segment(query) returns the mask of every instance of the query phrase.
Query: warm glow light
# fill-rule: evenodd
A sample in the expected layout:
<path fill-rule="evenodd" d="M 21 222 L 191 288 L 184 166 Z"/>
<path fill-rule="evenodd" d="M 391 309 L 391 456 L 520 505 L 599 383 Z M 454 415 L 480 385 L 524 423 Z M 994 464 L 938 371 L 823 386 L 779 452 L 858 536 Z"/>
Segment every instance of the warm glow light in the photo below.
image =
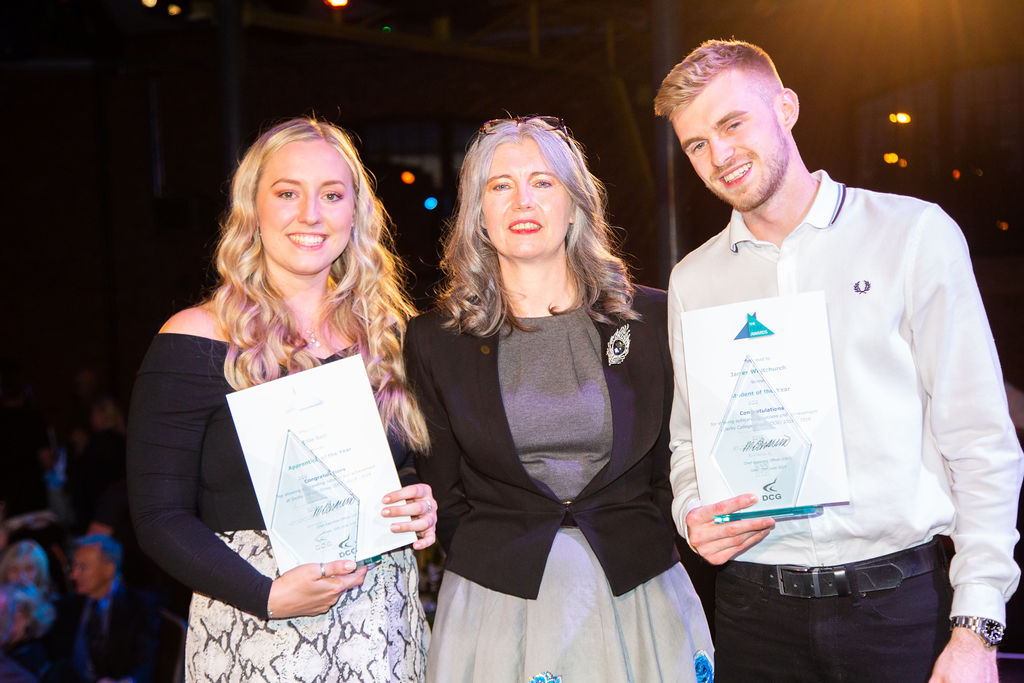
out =
<path fill-rule="evenodd" d="M 1008 231 L 1009 229 L 1009 225 L 1007 221 L 997 221 L 997 227 L 1002 231 Z"/>
<path fill-rule="evenodd" d="M 405 171 L 401 173 L 400 179 L 403 183 L 407 184 L 411 184 L 415 182 L 416 177 L 411 171 Z"/>
<path fill-rule="evenodd" d="M 894 123 L 901 124 L 906 124 L 911 121 L 911 117 L 909 114 L 902 112 L 898 112 L 896 113 L 891 113 L 889 116 L 889 120 Z"/>
<path fill-rule="evenodd" d="M 899 158 L 898 154 L 890 152 L 883 155 L 883 160 L 888 164 L 894 164 L 898 162 Z"/>
<path fill-rule="evenodd" d="M 953 169 L 952 174 L 953 179 L 955 180 L 959 180 L 961 176 L 961 172 L 957 169 Z"/>
<path fill-rule="evenodd" d="M 330 7 L 335 9 L 343 7 L 348 5 L 349 0 L 324 0 L 324 4 Z"/>
<path fill-rule="evenodd" d="M 898 164 L 900 168 L 906 168 L 908 164 L 907 160 L 903 158 L 898 159 Z"/>
<path fill-rule="evenodd" d="M 148 8 L 152 8 L 156 6 L 157 2 L 157 0 L 142 0 L 143 7 L 144 6 Z"/>
<path fill-rule="evenodd" d="M 167 11 L 170 16 L 176 16 L 181 14 L 182 10 L 180 6 L 176 4 L 169 4 L 167 10 Z"/>

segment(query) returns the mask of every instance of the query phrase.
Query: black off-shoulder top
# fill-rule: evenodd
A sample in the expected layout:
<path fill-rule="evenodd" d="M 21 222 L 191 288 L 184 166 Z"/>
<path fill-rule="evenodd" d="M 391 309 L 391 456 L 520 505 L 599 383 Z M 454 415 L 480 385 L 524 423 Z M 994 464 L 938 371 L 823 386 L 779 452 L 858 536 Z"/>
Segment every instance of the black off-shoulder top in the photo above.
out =
<path fill-rule="evenodd" d="M 266 529 L 225 397 L 233 391 L 222 374 L 228 343 L 190 335 L 164 333 L 155 336 L 138 373 L 132 394 L 128 430 L 128 481 L 131 512 L 141 546 L 165 571 L 197 592 L 213 597 L 264 619 L 272 581 L 229 548 L 214 532 Z M 402 484 L 417 482 L 410 453 L 401 441 L 389 434 L 389 441 Z"/>

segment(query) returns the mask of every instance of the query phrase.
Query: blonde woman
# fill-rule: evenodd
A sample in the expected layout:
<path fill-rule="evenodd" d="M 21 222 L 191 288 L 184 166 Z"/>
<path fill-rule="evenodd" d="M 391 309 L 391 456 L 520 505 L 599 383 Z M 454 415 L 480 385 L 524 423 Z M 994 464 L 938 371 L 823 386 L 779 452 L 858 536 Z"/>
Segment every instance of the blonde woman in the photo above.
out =
<path fill-rule="evenodd" d="M 7 548 L 0 558 L 0 582 L 24 586 L 31 586 L 38 590 L 41 595 L 50 597 L 52 593 L 48 556 L 42 547 L 35 540 L 25 539 L 16 542 Z"/>
<path fill-rule="evenodd" d="M 422 478 L 433 487 L 439 502 L 438 536 L 448 552 L 428 662 L 428 680 L 449 683 L 547 681 L 708 681 L 711 674 L 712 647 L 703 609 L 674 547 L 676 534 L 670 516 L 668 425 L 673 383 L 667 340 L 665 292 L 633 285 L 620 257 L 612 251 L 603 186 L 588 170 L 583 152 L 557 117 L 531 117 L 487 122 L 469 149 L 460 172 L 458 206 L 441 261 L 447 277 L 437 310 L 412 320 L 406 346 L 410 372 L 430 429 L 431 448 L 416 461 Z"/>
<path fill-rule="evenodd" d="M 195 590 L 190 612 L 186 667 L 188 680 L 343 680 L 358 671 L 377 680 L 421 681 L 429 633 L 418 598 L 416 561 L 408 548 L 391 552 L 369 571 L 348 560 L 299 566 L 279 575 L 224 395 L 347 355 L 362 355 L 405 487 L 386 496 L 384 516 L 411 516 L 411 521 L 392 525 L 394 531 L 416 531 L 416 549 L 433 543 L 436 507 L 428 485 L 416 483 L 409 466 L 409 447 L 423 448 L 428 440 L 423 419 L 407 388 L 400 348 L 407 318 L 414 311 L 400 286 L 399 265 L 391 250 L 386 216 L 352 142 L 343 131 L 326 122 L 294 118 L 267 131 L 248 149 L 233 179 L 230 206 L 215 255 L 220 283 L 208 301 L 172 316 L 156 336 L 138 374 L 130 411 L 128 456 L 130 502 L 140 544 L 165 570 Z"/>

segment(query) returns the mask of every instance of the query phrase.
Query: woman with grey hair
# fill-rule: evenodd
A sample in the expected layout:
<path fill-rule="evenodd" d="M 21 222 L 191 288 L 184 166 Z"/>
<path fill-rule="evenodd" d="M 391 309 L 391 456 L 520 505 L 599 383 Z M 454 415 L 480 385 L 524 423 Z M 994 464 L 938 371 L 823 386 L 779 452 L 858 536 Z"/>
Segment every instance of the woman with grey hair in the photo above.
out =
<path fill-rule="evenodd" d="M 436 310 L 410 321 L 405 350 L 409 375 L 427 421 L 431 447 L 417 457 L 418 471 L 439 502 L 437 534 L 448 553 L 428 660 L 428 681 L 613 681 L 708 680 L 713 649 L 702 607 L 676 552 L 670 512 L 668 427 L 674 378 L 667 345 L 665 292 L 634 285 L 611 243 L 604 187 L 587 169 L 584 153 L 559 118 L 529 117 L 487 122 L 470 146 L 461 171 L 457 209 L 445 243 L 442 265 L 446 277 Z"/>

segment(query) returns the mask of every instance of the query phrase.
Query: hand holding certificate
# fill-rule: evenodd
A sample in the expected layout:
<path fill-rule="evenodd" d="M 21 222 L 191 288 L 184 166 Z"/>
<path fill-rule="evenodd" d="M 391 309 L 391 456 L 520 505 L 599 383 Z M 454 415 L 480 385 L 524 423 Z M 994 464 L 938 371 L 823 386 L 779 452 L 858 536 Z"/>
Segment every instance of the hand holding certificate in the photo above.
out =
<path fill-rule="evenodd" d="M 301 564 L 341 560 L 368 561 L 387 551 L 416 541 L 416 535 L 409 531 L 393 532 L 391 523 L 408 527 L 408 519 L 384 517 L 383 495 L 397 491 L 401 487 L 361 357 L 355 356 L 236 392 L 227 397 L 261 510 L 281 573 Z"/>
<path fill-rule="evenodd" d="M 720 523 L 751 517 L 785 518 L 816 513 L 820 505 L 846 502 L 849 496 L 824 298 L 819 292 L 692 310 L 683 314 L 683 335 L 695 466 L 701 499 L 719 501 L 750 493 L 756 497 L 749 509 L 741 512 L 731 509 L 715 515 L 714 521 Z"/>

